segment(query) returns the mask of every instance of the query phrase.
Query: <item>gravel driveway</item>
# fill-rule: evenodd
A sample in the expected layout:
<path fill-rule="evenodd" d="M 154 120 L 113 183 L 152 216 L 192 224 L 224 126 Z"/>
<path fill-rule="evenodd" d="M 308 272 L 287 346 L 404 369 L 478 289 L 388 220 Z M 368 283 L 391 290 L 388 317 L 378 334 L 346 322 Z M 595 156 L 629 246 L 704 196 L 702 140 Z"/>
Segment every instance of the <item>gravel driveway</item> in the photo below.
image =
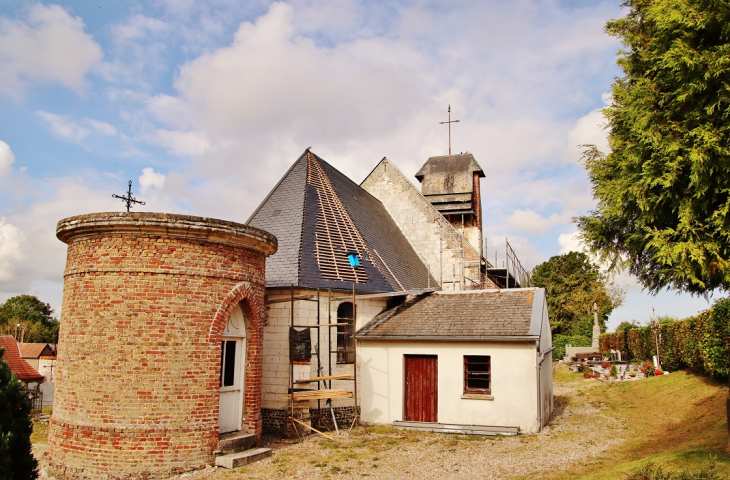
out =
<path fill-rule="evenodd" d="M 316 435 L 309 436 L 302 442 L 289 444 L 268 440 L 274 451 L 271 457 L 246 467 L 232 471 L 215 468 L 175 476 L 174 480 L 301 478 L 361 478 L 365 477 L 395 479 L 473 479 L 536 478 L 557 473 L 571 465 L 591 463 L 611 447 L 621 442 L 625 437 L 623 421 L 612 417 L 598 395 L 592 395 L 590 390 L 598 386 L 597 381 L 582 381 L 574 383 L 555 383 L 555 411 L 550 424 L 538 435 L 494 436 L 485 437 L 404 431 L 381 427 L 361 427 L 347 435 L 343 434 L 333 442 Z"/>

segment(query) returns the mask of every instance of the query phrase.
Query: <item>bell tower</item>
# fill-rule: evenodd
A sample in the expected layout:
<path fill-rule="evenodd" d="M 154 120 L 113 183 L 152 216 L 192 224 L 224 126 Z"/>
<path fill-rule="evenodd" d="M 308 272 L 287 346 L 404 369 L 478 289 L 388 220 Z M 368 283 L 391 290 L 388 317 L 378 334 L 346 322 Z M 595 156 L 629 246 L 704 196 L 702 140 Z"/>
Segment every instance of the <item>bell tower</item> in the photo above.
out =
<path fill-rule="evenodd" d="M 453 155 L 437 156 L 429 158 L 415 176 L 421 184 L 422 194 L 464 237 L 477 251 L 481 252 L 482 232 L 482 214 L 480 188 L 480 179 L 486 176 L 471 153 L 461 153 Z"/>

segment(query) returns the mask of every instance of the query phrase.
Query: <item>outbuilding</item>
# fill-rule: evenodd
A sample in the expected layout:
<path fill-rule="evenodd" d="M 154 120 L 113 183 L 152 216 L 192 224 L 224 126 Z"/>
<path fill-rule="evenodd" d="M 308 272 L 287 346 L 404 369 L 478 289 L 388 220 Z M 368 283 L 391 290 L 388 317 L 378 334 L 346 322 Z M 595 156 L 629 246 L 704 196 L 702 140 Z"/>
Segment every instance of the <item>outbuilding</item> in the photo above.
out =
<path fill-rule="evenodd" d="M 359 361 L 361 366 L 361 417 L 363 421 L 426 430 L 480 434 L 503 433 L 537 433 L 548 421 L 553 409 L 552 386 L 552 346 L 545 291 L 539 287 L 503 290 L 442 291 L 415 296 L 396 307 L 384 311 L 357 332 Z"/>

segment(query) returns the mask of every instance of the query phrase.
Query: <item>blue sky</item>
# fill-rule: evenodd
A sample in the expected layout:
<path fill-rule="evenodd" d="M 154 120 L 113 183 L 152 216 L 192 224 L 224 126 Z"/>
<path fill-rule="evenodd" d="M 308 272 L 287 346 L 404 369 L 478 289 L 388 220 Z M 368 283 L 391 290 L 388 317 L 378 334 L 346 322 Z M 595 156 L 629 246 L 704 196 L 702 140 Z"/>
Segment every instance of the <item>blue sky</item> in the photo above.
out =
<path fill-rule="evenodd" d="M 55 3 L 2 0 L 0 10 L 0 301 L 21 293 L 35 294 L 60 312 L 65 246 L 55 238 L 55 224 L 64 217 L 98 211 L 122 211 L 123 205 L 110 194 L 123 194 L 130 178 L 137 197 L 147 202 L 136 210 L 184 213 L 243 222 L 307 146 L 358 183 L 385 156 L 411 178 L 429 156 L 447 153 L 446 105 L 460 122 L 452 127 L 452 150 L 473 152 L 486 174 L 482 187 L 489 260 L 501 259 L 506 237 L 528 270 L 552 256 L 579 248 L 571 218 L 589 212 L 595 205 L 580 160 L 579 144 L 594 143 L 607 149 L 600 110 L 607 102 L 612 80 L 620 74 L 615 64 L 619 42 L 602 32 L 606 21 L 623 15 L 619 1 L 339 1 L 296 0 L 285 2 L 218 0 L 174 0 L 111 2 L 86 0 Z M 707 301 L 667 291 L 651 298 L 625 273 L 615 278 L 627 291 L 625 305 L 611 315 L 610 328 L 625 320 L 647 321 L 652 314 L 686 316 L 708 307 Z"/>

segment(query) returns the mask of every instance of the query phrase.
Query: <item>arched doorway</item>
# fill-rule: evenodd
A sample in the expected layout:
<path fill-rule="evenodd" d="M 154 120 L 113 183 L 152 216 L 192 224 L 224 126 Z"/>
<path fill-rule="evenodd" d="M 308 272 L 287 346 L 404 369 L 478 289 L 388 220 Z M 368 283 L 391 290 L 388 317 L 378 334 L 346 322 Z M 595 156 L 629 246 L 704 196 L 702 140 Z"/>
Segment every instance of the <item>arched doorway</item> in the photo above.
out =
<path fill-rule="evenodd" d="M 240 305 L 236 305 L 228 320 L 222 335 L 221 346 L 220 390 L 219 409 L 219 423 L 220 433 L 224 433 L 241 430 L 242 422 L 242 412 L 244 396 L 246 336 L 245 317 Z"/>

